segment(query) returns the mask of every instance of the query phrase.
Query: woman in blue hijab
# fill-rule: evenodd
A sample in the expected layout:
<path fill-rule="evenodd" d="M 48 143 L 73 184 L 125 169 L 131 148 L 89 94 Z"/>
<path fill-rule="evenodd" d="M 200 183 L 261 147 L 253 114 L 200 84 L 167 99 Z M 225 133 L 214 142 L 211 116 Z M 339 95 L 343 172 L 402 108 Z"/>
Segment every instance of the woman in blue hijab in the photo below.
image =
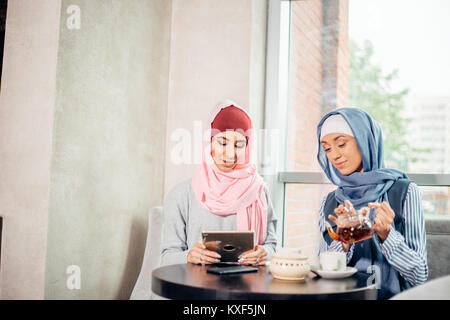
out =
<path fill-rule="evenodd" d="M 338 187 L 324 199 L 320 208 L 319 227 L 322 235 L 320 244 L 319 253 L 325 251 L 338 251 L 347 253 L 347 263 L 360 271 L 369 273 L 376 272 L 378 295 L 378 299 L 387 299 L 405 289 L 425 282 L 428 276 L 425 227 L 420 192 L 416 184 L 410 181 L 404 172 L 394 169 L 389 169 L 384 167 L 382 133 L 378 124 L 363 110 L 356 108 L 339 108 L 325 115 L 318 124 L 317 133 L 319 141 L 318 161 L 329 180 Z M 327 233 L 326 222 L 335 226 L 339 215 L 343 213 L 352 206 L 357 209 L 368 206 L 374 209 L 370 214 L 374 225 L 374 236 L 367 240 L 347 245 L 332 239 Z"/>

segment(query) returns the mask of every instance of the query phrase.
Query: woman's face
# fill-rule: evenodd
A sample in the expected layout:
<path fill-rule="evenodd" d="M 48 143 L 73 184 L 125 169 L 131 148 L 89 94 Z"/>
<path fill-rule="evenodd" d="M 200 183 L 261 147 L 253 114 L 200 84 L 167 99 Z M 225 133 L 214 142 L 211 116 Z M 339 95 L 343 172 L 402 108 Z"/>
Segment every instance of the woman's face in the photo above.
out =
<path fill-rule="evenodd" d="M 341 174 L 346 175 L 352 174 L 354 171 L 363 172 L 362 157 L 356 142 L 355 138 L 349 135 L 341 133 L 331 133 L 322 138 L 321 143 L 328 159 L 331 163 Z"/>
<path fill-rule="evenodd" d="M 237 164 L 243 164 L 245 161 L 245 153 L 247 142 L 245 136 L 238 132 L 234 131 L 224 131 L 226 132 L 221 132 L 212 137 L 211 146 L 211 155 L 214 160 L 216 165 L 221 171 L 228 172 L 233 170 Z"/>

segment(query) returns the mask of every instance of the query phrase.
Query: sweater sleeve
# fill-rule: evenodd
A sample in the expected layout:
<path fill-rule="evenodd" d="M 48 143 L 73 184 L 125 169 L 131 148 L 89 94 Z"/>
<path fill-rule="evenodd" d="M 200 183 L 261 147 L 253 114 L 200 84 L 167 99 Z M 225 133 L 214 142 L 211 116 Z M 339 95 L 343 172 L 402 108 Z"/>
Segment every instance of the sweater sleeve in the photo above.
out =
<path fill-rule="evenodd" d="M 276 251 L 277 241 L 277 217 L 273 209 L 273 205 L 270 198 L 267 188 L 265 190 L 268 208 L 267 217 L 267 234 L 266 239 L 263 245 L 264 248 L 267 253 L 267 260 L 270 261 L 272 254 Z"/>
<path fill-rule="evenodd" d="M 427 280 L 428 274 L 425 225 L 423 214 L 420 191 L 414 183 L 410 183 L 404 206 L 404 219 L 405 217 L 404 236 L 392 227 L 387 238 L 381 245 L 382 253 L 391 265 L 413 286 L 423 283 Z"/>
<path fill-rule="evenodd" d="M 163 207 L 163 219 L 161 241 L 161 265 L 169 265 L 173 264 L 186 263 L 187 261 L 188 248 L 186 236 L 186 223 L 188 216 L 188 191 L 180 185 L 174 188 L 166 197 Z"/>

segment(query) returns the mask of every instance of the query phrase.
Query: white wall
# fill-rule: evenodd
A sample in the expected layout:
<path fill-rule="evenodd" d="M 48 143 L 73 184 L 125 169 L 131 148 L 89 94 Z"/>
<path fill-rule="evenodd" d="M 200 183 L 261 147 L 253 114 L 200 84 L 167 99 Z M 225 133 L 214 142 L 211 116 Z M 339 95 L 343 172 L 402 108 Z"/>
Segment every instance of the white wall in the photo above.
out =
<path fill-rule="evenodd" d="M 33 1 L 29 0 L 8 1 L 6 32 L 0 102 L 0 214 L 4 217 L 0 277 L 0 299 L 42 299 L 44 295 L 45 267 L 47 236 L 47 226 L 52 134 L 55 91 L 55 82 L 60 12 L 60 0 Z"/>
<path fill-rule="evenodd" d="M 171 135 L 177 130 L 183 129 L 194 133 L 194 121 L 206 121 L 213 107 L 223 99 L 231 99 L 249 110 L 255 122 L 255 127 L 261 128 L 264 97 L 265 42 L 266 26 L 267 1 L 261 0 L 173 0 L 173 9 L 170 66 L 169 101 L 168 105 L 166 163 L 165 174 L 165 194 L 180 181 L 191 176 L 194 169 L 193 163 L 199 150 L 191 149 L 191 163 L 175 164 L 171 158 L 171 153 L 180 140 L 171 140 Z"/>

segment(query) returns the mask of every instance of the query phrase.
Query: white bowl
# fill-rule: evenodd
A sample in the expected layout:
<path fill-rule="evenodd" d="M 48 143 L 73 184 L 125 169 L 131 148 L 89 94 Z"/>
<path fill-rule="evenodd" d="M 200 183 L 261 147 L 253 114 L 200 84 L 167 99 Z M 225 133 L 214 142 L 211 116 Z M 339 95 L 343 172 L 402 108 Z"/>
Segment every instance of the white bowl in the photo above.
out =
<path fill-rule="evenodd" d="M 310 270 L 310 266 L 308 260 L 308 258 L 297 253 L 290 253 L 282 252 L 273 254 L 272 258 L 269 265 L 269 270 L 273 276 L 275 278 L 283 280 L 303 280 Z"/>

